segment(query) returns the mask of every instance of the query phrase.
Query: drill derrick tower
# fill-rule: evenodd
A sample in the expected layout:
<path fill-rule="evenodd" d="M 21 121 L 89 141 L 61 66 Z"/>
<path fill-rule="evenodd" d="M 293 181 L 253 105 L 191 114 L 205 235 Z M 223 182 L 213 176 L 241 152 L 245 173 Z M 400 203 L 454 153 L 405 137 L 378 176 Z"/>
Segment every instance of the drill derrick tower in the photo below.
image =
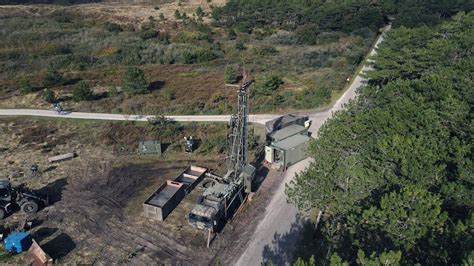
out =
<path fill-rule="evenodd" d="M 211 232 L 217 232 L 225 223 L 227 219 L 232 218 L 235 213 L 241 205 L 246 199 L 246 195 L 252 192 L 252 185 L 256 172 L 256 168 L 248 163 L 248 134 L 249 112 L 249 88 L 254 81 L 252 80 L 246 80 L 246 73 L 244 73 L 244 81 L 242 85 L 230 85 L 238 88 L 238 100 L 237 113 L 232 115 L 229 122 L 229 152 L 227 173 L 222 177 L 209 173 L 206 174 L 206 178 L 203 182 L 207 187 L 202 196 L 194 206 L 188 216 L 189 223 L 194 227 L 203 230 L 208 231 L 208 246 Z"/>
<path fill-rule="evenodd" d="M 249 95 L 248 90 L 254 81 L 250 80 L 244 82 L 243 85 L 239 86 L 238 93 L 238 104 L 237 113 L 232 115 L 230 121 L 230 130 L 231 146 L 228 167 L 228 171 L 224 178 L 228 182 L 235 181 L 240 175 L 243 169 L 248 163 L 248 134 L 249 112 Z"/>

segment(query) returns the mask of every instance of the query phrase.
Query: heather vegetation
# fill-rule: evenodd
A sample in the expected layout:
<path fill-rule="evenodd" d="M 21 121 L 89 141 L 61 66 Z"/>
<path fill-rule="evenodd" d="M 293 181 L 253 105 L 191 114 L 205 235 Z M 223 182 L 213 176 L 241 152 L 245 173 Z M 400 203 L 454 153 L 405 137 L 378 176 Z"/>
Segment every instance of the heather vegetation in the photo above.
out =
<path fill-rule="evenodd" d="M 242 77 L 241 73 L 244 66 L 258 82 L 252 97 L 252 111 L 257 112 L 267 112 L 275 110 L 313 108 L 329 103 L 332 93 L 338 93 L 344 86 L 347 78 L 356 68 L 368 51 L 383 21 L 383 16 L 377 11 L 377 23 L 344 29 L 324 28 L 309 41 L 302 40 L 302 35 L 314 35 L 302 29 L 271 23 L 255 25 L 252 30 L 242 30 L 241 26 L 226 23 L 223 18 L 216 15 L 221 9 L 216 7 L 212 13 L 211 24 L 202 22 L 202 18 L 211 16 L 210 12 L 197 8 L 194 15 L 177 11 L 175 21 L 169 18 L 151 17 L 138 25 L 100 19 L 66 9 L 39 16 L 32 16 L 23 13 L 2 15 L 0 19 L 0 59 L 1 77 L 0 88 L 6 95 L 15 95 L 16 92 L 45 94 L 45 88 L 64 96 L 63 101 L 74 98 L 75 102 L 70 104 L 79 109 L 90 110 L 93 103 L 84 103 L 72 94 L 79 81 L 85 81 L 91 89 L 99 87 L 108 91 L 107 97 L 93 99 L 94 110 L 118 112 L 199 113 L 229 113 L 232 109 L 224 83 L 237 83 Z M 199 73 L 213 73 L 213 82 L 199 101 L 192 95 L 200 90 L 192 89 L 196 81 L 184 86 L 173 85 L 185 76 L 200 79 Z M 159 66 L 191 66 L 191 73 L 170 73 L 166 76 L 154 75 Z M 131 90 L 131 85 L 124 77 L 128 75 L 130 67 L 143 69 L 142 81 Z M 39 107 L 45 103 L 32 102 L 31 105 Z M 339 15 L 344 15 L 349 10 L 341 9 Z M 29 83 L 28 87 L 21 81 L 26 79 Z M 227 6 L 233 5 L 231 0 Z"/>
<path fill-rule="evenodd" d="M 308 169 L 297 177 L 287 189 L 288 198 L 303 211 L 323 214 L 317 230 L 306 232 L 297 255 L 301 257 L 295 265 L 315 265 L 317 260 L 329 261 L 334 265 L 360 264 L 365 265 L 471 265 L 474 259 L 473 218 L 473 194 L 474 179 L 472 124 L 474 100 L 473 95 L 473 82 L 474 12 L 467 13 L 461 12 L 446 22 L 409 28 L 402 26 L 390 31 L 375 57 L 374 70 L 367 74 L 371 84 L 359 89 L 360 96 L 321 128 L 319 138 L 313 141 L 309 149 L 314 161 Z"/>
<path fill-rule="evenodd" d="M 71 104 L 74 108 L 92 111 L 195 114 L 200 113 L 218 114 L 232 112 L 232 107 L 228 103 L 230 95 L 223 83 L 237 83 L 242 77 L 241 72 L 244 67 L 259 84 L 270 77 L 274 78 L 269 86 L 258 85 L 251 97 L 252 112 L 261 112 L 316 108 L 329 104 L 342 90 L 357 67 L 364 59 L 381 27 L 388 22 L 388 16 L 396 16 L 395 26 L 433 25 L 459 11 L 472 9 L 472 1 L 439 1 L 433 6 L 430 1 L 396 0 L 369 1 L 365 0 L 335 1 L 230 0 L 224 6 L 209 8 L 197 8 L 191 13 L 186 13 L 179 4 L 172 14 L 163 15 L 159 6 L 150 5 L 150 10 L 156 11 L 156 15 L 148 17 L 140 22 L 119 21 L 111 19 L 106 15 L 92 16 L 77 9 L 65 7 L 32 16 L 30 12 L 10 12 L 6 9 L 0 13 L 0 92 L 4 100 L 19 93 L 45 95 L 44 88 L 53 91 L 64 101 L 68 101 L 79 81 L 85 81 L 92 90 L 97 89 L 108 92 L 91 103 L 76 102 Z M 130 85 L 124 77 L 130 67 L 137 67 L 144 72 L 139 85 L 142 89 L 130 91 Z M 44 107 L 44 101 L 35 101 L 29 96 L 28 101 L 18 100 L 34 107 Z M 415 10 L 419 10 L 420 16 L 408 16 Z"/>

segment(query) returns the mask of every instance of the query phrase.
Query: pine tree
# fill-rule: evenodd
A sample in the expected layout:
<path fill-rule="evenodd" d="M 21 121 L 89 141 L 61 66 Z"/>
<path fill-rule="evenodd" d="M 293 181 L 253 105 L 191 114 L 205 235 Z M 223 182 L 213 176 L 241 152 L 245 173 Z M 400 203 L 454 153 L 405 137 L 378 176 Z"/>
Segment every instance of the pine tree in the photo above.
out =
<path fill-rule="evenodd" d="M 143 70 L 137 67 L 128 67 L 123 80 L 123 87 L 124 91 L 131 95 L 142 94 L 148 93 L 149 92 L 148 87 Z"/>

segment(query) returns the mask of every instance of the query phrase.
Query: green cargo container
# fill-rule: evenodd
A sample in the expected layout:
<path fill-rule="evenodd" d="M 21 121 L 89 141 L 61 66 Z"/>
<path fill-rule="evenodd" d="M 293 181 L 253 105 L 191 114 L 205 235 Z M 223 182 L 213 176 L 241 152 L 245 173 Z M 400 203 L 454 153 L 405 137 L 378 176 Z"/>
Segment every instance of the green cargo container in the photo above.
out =
<path fill-rule="evenodd" d="M 161 145 L 160 141 L 143 141 L 139 142 L 139 148 L 138 150 L 139 154 L 145 155 L 150 154 L 155 154 L 160 155 L 162 154 Z"/>
<path fill-rule="evenodd" d="M 298 134 L 277 142 L 275 142 L 265 148 L 265 160 L 277 166 L 281 169 L 286 169 L 290 166 L 308 157 L 307 150 L 311 138 L 305 135 L 300 135 Z"/>

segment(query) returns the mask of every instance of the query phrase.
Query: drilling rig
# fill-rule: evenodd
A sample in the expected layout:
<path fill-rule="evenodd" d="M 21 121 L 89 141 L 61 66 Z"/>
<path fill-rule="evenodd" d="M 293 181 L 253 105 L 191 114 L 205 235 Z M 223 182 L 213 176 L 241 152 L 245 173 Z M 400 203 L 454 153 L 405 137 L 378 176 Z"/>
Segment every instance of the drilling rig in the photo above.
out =
<path fill-rule="evenodd" d="M 248 163 L 248 134 L 249 112 L 249 88 L 254 81 L 252 80 L 244 80 L 243 84 L 238 87 L 238 109 L 236 114 L 232 115 L 229 123 L 230 151 L 228 162 L 228 170 L 224 177 L 211 174 L 207 174 L 203 184 L 206 189 L 188 215 L 188 221 L 195 228 L 212 232 L 216 232 L 233 214 L 244 201 L 245 197 L 252 191 L 252 184 L 256 171 L 255 167 Z"/>

